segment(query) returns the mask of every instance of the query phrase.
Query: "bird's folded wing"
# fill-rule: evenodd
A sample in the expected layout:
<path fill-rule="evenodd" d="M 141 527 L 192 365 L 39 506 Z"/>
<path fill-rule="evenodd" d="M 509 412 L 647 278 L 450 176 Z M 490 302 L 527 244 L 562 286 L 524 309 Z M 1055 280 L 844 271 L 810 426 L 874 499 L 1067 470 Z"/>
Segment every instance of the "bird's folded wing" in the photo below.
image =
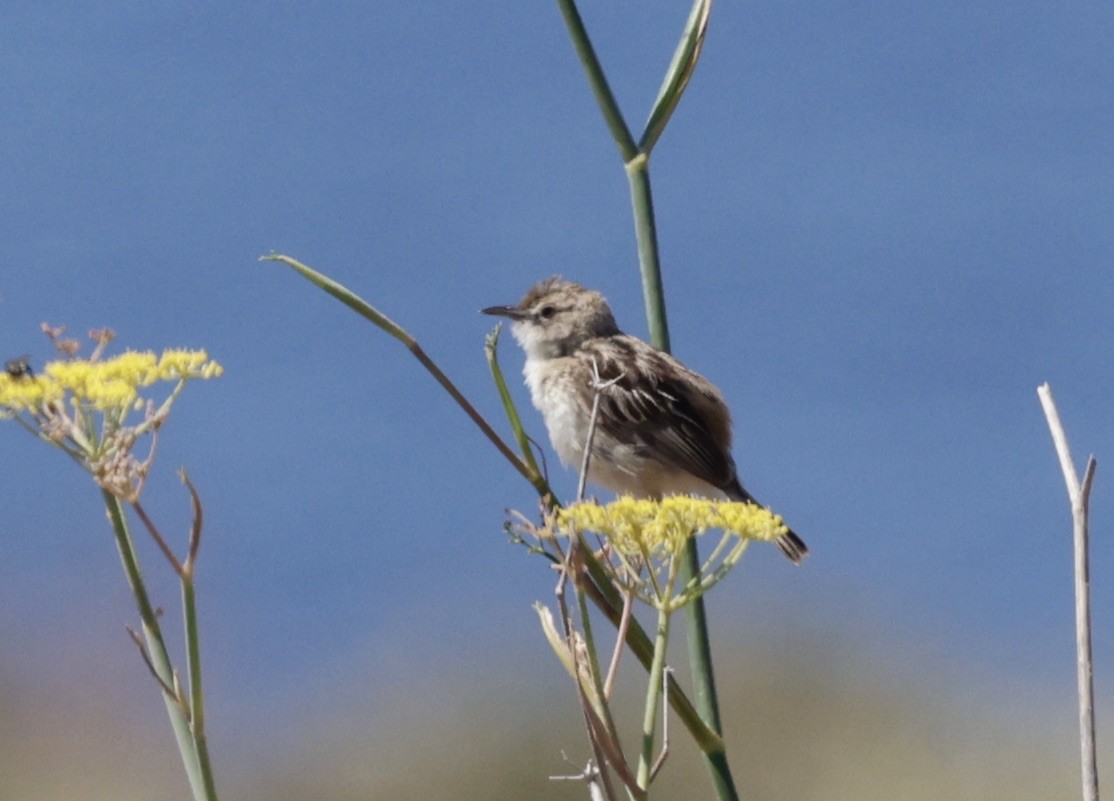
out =
<path fill-rule="evenodd" d="M 639 342 L 623 342 L 629 338 L 611 337 L 597 348 L 588 342 L 579 354 L 590 362 L 594 360 L 603 384 L 597 426 L 600 431 L 618 442 L 635 447 L 639 454 L 687 472 L 719 488 L 735 485 L 735 467 L 730 454 L 730 420 L 726 405 L 716 389 L 704 379 L 686 368 L 670 356 Z M 593 392 L 585 395 L 590 404 Z"/>

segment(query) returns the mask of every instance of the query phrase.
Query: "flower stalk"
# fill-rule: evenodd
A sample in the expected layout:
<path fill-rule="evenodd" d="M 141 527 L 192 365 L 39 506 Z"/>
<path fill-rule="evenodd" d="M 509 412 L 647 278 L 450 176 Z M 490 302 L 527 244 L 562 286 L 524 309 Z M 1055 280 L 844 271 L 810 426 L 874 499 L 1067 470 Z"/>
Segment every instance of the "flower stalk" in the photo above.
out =
<path fill-rule="evenodd" d="M 197 801 L 216 801 L 216 792 L 210 794 L 206 788 L 212 784 L 212 778 L 204 775 L 193 736 L 188 711 L 179 698 L 170 691 L 177 686 L 177 677 L 167 651 L 157 616 L 149 599 L 132 538 L 120 498 L 103 489 L 102 494 L 126 577 L 140 616 L 143 639 L 145 659 L 163 689 L 163 699 L 193 797 Z"/>
<path fill-rule="evenodd" d="M 193 503 L 194 518 L 187 559 L 180 563 L 139 502 L 154 459 L 158 434 L 188 381 L 216 378 L 223 369 L 203 351 L 166 350 L 158 357 L 154 353 L 129 351 L 109 359 L 101 356 L 114 335 L 107 329 L 90 332 L 97 344 L 89 359 L 77 359 L 78 342 L 60 339 L 64 329 L 43 327 L 64 359 L 47 363 L 41 375 L 35 375 L 28 363 L 0 374 L 0 418 L 13 419 L 28 432 L 63 451 L 91 475 L 100 488 L 125 576 L 138 609 L 142 633 L 129 629 L 145 663 L 160 688 L 194 801 L 216 801 L 217 795 L 204 732 L 204 710 L 200 662 L 200 638 L 194 577 L 201 532 L 201 505 L 197 492 L 182 473 Z M 188 690 L 184 688 L 169 656 L 157 614 L 146 587 L 123 505 L 130 504 L 181 580 L 188 665 Z M 140 394 L 158 381 L 174 384 L 161 403 Z M 135 455 L 136 445 L 146 436 L 151 441 L 144 459 Z M 135 412 L 143 412 L 140 421 L 129 422 Z"/>
<path fill-rule="evenodd" d="M 638 786 L 647 791 L 652 777 L 654 734 L 662 691 L 669 632 L 671 610 L 661 609 L 658 613 L 657 629 L 654 647 L 654 657 L 651 665 L 647 682 L 647 695 L 644 707 L 642 730 L 642 746 L 639 758 L 637 777 Z"/>

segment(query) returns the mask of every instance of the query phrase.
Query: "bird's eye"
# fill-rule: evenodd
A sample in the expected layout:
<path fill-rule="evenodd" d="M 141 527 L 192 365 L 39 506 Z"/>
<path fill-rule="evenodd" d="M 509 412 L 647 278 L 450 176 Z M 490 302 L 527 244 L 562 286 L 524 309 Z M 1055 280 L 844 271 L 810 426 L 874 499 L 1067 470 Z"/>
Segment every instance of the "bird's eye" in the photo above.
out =
<path fill-rule="evenodd" d="M 546 305 L 539 310 L 539 316 L 545 319 L 549 319 L 553 317 L 556 312 L 556 308 L 552 305 Z"/>

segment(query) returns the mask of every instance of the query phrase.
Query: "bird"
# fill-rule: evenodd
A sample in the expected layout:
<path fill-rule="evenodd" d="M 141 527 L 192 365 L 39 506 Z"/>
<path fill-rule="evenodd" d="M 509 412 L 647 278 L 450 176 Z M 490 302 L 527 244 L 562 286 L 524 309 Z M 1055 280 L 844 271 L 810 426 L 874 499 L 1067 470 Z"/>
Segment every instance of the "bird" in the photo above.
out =
<path fill-rule="evenodd" d="M 619 329 L 609 304 L 601 293 L 555 275 L 534 285 L 517 304 L 484 308 L 481 313 L 510 319 L 513 336 L 525 352 L 524 376 L 535 408 L 541 413 L 552 444 L 564 465 L 578 465 L 582 461 L 597 391 L 599 396 L 587 480 L 622 495 L 652 499 L 681 494 L 762 505 L 742 486 L 731 451 L 732 437 L 730 410 L 722 393 L 715 385 L 670 355 Z M 795 565 L 808 554 L 807 545 L 789 528 L 775 543 Z"/>

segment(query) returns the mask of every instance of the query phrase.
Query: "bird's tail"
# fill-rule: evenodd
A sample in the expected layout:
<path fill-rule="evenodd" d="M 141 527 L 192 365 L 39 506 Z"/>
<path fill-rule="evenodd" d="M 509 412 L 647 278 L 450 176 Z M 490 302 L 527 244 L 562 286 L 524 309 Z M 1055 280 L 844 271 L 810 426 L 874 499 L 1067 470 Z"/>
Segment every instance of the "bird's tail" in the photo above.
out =
<path fill-rule="evenodd" d="M 791 529 L 787 528 L 787 532 L 776 540 L 775 544 L 787 558 L 795 564 L 800 564 L 804 557 L 808 555 L 809 550 L 805 542 Z M 728 492 L 734 499 L 755 504 L 760 506 L 764 506 L 753 496 L 736 480 L 735 486 L 731 488 Z"/>
<path fill-rule="evenodd" d="M 809 550 L 805 542 L 793 531 L 789 529 L 786 534 L 778 538 L 775 543 L 784 555 L 795 564 L 800 564 L 804 557 L 808 555 Z"/>

